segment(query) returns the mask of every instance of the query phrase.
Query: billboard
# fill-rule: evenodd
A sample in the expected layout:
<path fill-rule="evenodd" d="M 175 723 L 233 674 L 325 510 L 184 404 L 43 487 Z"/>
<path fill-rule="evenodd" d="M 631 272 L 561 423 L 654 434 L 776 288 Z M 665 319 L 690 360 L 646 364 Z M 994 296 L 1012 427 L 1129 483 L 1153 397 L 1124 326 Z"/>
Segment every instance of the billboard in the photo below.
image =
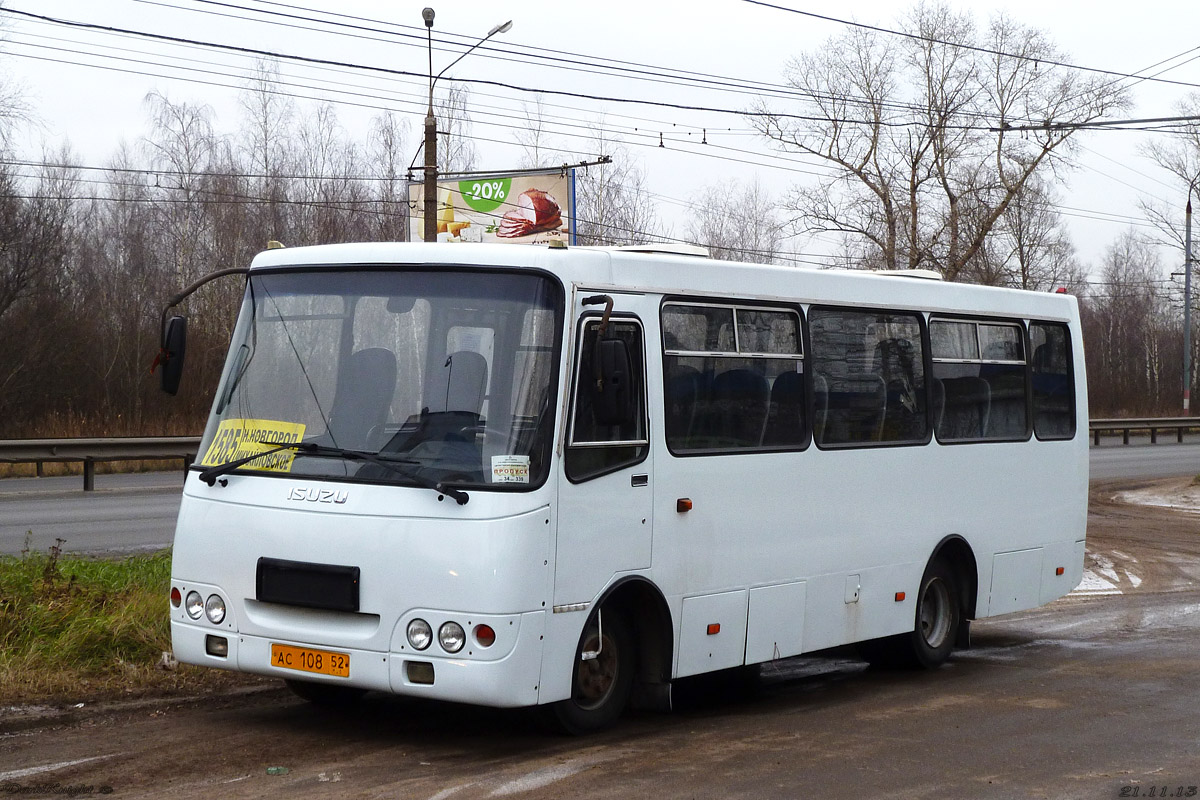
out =
<path fill-rule="evenodd" d="M 499 173 L 492 175 L 444 176 L 438 180 L 437 227 L 439 241 L 487 242 L 519 244 L 545 244 L 556 239 L 569 243 L 573 224 L 573 170 L 559 170 L 539 174 L 522 173 Z M 411 241 L 422 241 L 424 230 L 424 194 L 422 182 L 416 181 L 409 184 L 410 216 L 409 232 Z"/>

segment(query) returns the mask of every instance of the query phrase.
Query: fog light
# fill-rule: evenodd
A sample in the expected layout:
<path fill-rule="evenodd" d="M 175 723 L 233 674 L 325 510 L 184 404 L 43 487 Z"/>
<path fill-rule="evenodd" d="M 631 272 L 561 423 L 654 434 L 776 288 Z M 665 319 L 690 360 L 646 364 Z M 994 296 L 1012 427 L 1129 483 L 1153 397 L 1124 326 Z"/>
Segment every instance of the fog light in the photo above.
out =
<path fill-rule="evenodd" d="M 496 637 L 494 630 L 489 626 L 485 624 L 480 624 L 475 626 L 473 631 L 475 639 L 481 648 L 488 648 L 494 644 Z"/>
<path fill-rule="evenodd" d="M 212 635 L 206 635 L 205 640 L 205 650 L 208 655 L 225 658 L 228 657 L 228 641 L 225 637 L 221 637 Z"/>
<path fill-rule="evenodd" d="M 180 591 L 177 587 L 171 587 L 170 600 L 172 607 L 179 608 L 182 602 L 182 595 Z"/>
<path fill-rule="evenodd" d="M 439 642 L 444 650 L 449 653 L 456 653 L 462 649 L 465 643 L 465 633 L 461 625 L 455 622 L 446 622 L 440 628 L 438 634 Z"/>
<path fill-rule="evenodd" d="M 433 637 L 433 633 L 429 624 L 422 619 L 417 618 L 411 621 L 407 627 L 407 637 L 410 645 L 415 649 L 419 651 L 423 651 L 431 644 Z"/>
<path fill-rule="evenodd" d="M 210 622 L 214 624 L 219 624 L 224 620 L 226 613 L 226 609 L 223 599 L 219 596 L 214 594 L 209 596 L 205 604 L 205 612 Z"/>
<path fill-rule="evenodd" d="M 407 679 L 412 684 L 430 685 L 434 684 L 434 668 L 433 664 L 425 662 L 415 662 L 410 661 L 405 662 Z"/>
<path fill-rule="evenodd" d="M 195 591 L 190 591 L 187 595 L 185 609 L 187 614 L 190 618 L 198 620 L 204 614 L 204 601 L 201 595 Z"/>

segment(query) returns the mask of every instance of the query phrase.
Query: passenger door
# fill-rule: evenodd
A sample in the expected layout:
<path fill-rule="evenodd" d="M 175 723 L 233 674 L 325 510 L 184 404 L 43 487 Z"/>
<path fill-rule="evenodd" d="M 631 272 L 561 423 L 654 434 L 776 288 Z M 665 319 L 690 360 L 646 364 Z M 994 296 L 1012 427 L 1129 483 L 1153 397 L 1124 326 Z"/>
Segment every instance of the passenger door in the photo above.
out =
<path fill-rule="evenodd" d="M 571 392 L 563 459 L 565 478 L 560 484 L 554 603 L 556 607 L 590 602 L 616 574 L 650 567 L 651 560 L 652 503 L 651 464 L 646 383 L 647 356 L 645 320 L 654 320 L 654 302 L 640 295 L 581 295 L 575 310 L 576 317 Z M 627 392 L 629 414 L 624 419 L 613 418 L 611 402 L 600 396 L 604 392 Z M 629 363 L 612 374 L 613 351 L 627 351 Z M 612 298 L 611 314 L 605 311 L 607 299 Z M 610 345 L 612 340 L 623 343 L 623 347 Z"/>

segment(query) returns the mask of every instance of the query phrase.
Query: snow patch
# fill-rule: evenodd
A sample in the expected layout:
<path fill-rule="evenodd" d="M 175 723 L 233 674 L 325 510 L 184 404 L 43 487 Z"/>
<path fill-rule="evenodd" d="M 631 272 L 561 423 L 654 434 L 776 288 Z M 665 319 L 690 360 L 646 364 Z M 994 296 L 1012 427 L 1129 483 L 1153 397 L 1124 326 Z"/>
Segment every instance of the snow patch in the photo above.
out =
<path fill-rule="evenodd" d="M 1189 513 L 1200 514 L 1200 486 L 1190 481 L 1122 492 L 1115 495 L 1114 499 L 1120 502 L 1173 509 Z"/>

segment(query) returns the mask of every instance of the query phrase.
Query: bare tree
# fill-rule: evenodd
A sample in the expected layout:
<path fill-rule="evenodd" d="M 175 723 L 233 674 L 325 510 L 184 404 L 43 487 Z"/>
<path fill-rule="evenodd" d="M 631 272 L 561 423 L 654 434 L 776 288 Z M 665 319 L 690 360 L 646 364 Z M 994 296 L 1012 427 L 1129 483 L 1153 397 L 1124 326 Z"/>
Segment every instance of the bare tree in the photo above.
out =
<path fill-rule="evenodd" d="M 439 139 L 437 149 L 438 173 L 449 173 L 470 171 L 475 169 L 477 156 L 475 147 L 470 137 L 471 123 L 468 109 L 470 89 L 465 85 L 451 83 L 444 93 L 435 99 L 435 113 L 437 120 Z"/>
<path fill-rule="evenodd" d="M 577 234 L 581 243 L 587 245 L 622 245 L 646 243 L 660 237 L 658 222 L 653 200 L 645 186 L 645 175 L 633 161 L 620 139 L 611 135 L 601 120 L 597 124 L 591 142 L 598 156 L 611 156 L 611 163 L 590 166 L 577 176 L 576 201 Z"/>
<path fill-rule="evenodd" d="M 1177 104 L 1176 108 L 1180 116 L 1189 116 L 1195 118 L 1170 136 L 1150 139 L 1141 151 L 1158 166 L 1170 174 L 1183 192 L 1183 199 L 1174 203 L 1143 199 L 1140 204 L 1145 216 L 1159 231 L 1164 242 L 1182 249 L 1184 242 L 1184 206 L 1188 197 L 1200 198 L 1200 123 L 1194 120 L 1200 116 L 1200 92 L 1193 92 Z"/>
<path fill-rule="evenodd" d="M 152 92 L 145 99 L 151 115 L 151 131 L 143 140 L 153 169 L 160 170 L 155 193 L 163 201 L 157 208 L 170 262 L 174 265 L 176 284 L 181 287 L 198 277 L 205 265 L 200 263 L 197 246 L 207 221 L 203 212 L 204 189 L 203 176 L 217 147 L 217 138 L 212 127 L 212 111 L 210 107 L 183 102 L 175 103 L 161 93 Z"/>
<path fill-rule="evenodd" d="M 963 278 L 1005 213 L 1034 175 L 1054 176 L 1073 143 L 1075 124 L 1092 121 L 1127 105 L 1126 92 L 1115 82 L 1050 65 L 1063 58 L 1042 33 L 998 15 L 980 32 L 968 15 L 954 13 L 945 5 L 918 4 L 901 24 L 907 38 L 854 28 L 816 51 L 792 60 L 787 70 L 787 81 L 808 99 L 794 116 L 759 108 L 767 115 L 750 118 L 759 131 L 783 150 L 819 157 L 830 169 L 829 177 L 795 188 L 785 202 L 801 232 L 835 232 L 845 236 L 853 256 L 868 266 L 892 268 L 934 268 L 951 280 Z M 1049 120 L 1061 124 L 1017 133 L 1011 129 Z"/>
<path fill-rule="evenodd" d="M 1062 288 L 1079 295 L 1085 272 L 1076 257 L 1076 251 L 1057 209 L 1058 196 L 1054 189 L 1038 176 L 1034 176 L 1013 199 L 979 252 L 960 274 L 960 280 L 988 285 L 1005 286 L 1037 291 L 1045 291 Z"/>
<path fill-rule="evenodd" d="M 1149 241 L 1130 230 L 1123 234 L 1106 249 L 1096 289 L 1083 305 L 1082 311 L 1092 409 L 1114 414 L 1153 413 L 1170 406 L 1178 390 L 1181 360 L 1179 310 L 1163 287 L 1162 272 L 1156 250 Z"/>
<path fill-rule="evenodd" d="M 279 66 L 275 60 L 259 60 L 240 100 L 243 112 L 240 149 L 248 170 L 254 177 L 248 182 L 250 190 L 265 201 L 265 206 L 257 209 L 256 219 L 267 238 L 282 239 L 286 237 L 284 204 L 286 200 L 287 183 L 283 176 L 296 168 L 292 136 L 295 114 L 295 103 L 277 90 Z"/>
<path fill-rule="evenodd" d="M 404 241 L 407 237 L 408 209 L 407 184 L 404 178 L 408 129 L 407 121 L 398 119 L 393 113 L 385 112 L 373 118 L 370 132 L 367 156 L 372 175 L 376 177 L 375 237 L 383 240 Z"/>
<path fill-rule="evenodd" d="M 743 187 L 738 181 L 733 180 L 706 187 L 693 202 L 688 225 L 688 234 L 692 241 L 707 248 L 711 257 L 757 263 L 773 263 L 779 254 L 783 236 L 783 225 L 769 195 L 756 179 Z"/>
<path fill-rule="evenodd" d="M 522 102 L 522 109 L 526 124 L 514 132 L 514 136 L 521 146 L 523 151 L 520 166 L 527 168 L 550 166 L 559 150 L 550 145 L 546 122 L 546 110 L 542 97 L 538 95 L 532 107 Z"/>

